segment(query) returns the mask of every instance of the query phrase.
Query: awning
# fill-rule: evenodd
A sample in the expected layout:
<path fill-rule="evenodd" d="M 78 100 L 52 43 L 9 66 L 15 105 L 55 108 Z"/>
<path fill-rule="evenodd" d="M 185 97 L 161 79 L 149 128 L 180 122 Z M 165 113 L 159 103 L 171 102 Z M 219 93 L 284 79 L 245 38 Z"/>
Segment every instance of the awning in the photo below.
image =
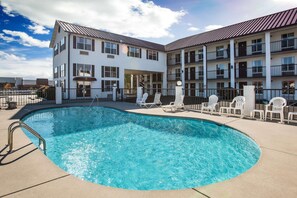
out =
<path fill-rule="evenodd" d="M 74 77 L 73 80 L 78 81 L 96 81 L 97 79 L 93 77 Z"/>

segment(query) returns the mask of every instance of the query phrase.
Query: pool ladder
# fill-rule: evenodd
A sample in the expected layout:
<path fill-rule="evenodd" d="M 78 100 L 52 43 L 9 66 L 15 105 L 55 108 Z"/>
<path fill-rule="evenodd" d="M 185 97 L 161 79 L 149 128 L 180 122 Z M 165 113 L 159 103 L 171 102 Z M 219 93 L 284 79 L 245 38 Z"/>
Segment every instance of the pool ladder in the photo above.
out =
<path fill-rule="evenodd" d="M 13 135 L 14 131 L 18 128 L 23 128 L 25 129 L 39 139 L 39 145 L 38 147 L 43 151 L 46 156 L 46 142 L 44 138 L 38 133 L 30 127 L 21 121 L 17 121 L 12 123 L 11 123 L 8 128 L 8 140 L 9 152 L 11 152 L 13 148 Z M 41 146 L 42 144 L 42 148 Z"/>

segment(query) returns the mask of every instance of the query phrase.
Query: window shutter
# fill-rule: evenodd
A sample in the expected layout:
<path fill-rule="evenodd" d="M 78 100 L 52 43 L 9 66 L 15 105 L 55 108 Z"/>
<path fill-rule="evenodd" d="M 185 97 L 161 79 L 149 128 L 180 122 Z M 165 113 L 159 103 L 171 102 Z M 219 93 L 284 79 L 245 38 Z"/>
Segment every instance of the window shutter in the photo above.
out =
<path fill-rule="evenodd" d="M 73 49 L 76 49 L 76 36 L 73 36 Z"/>
<path fill-rule="evenodd" d="M 60 47 L 60 53 L 62 50 L 62 48 Z M 61 46 L 61 42 L 60 40 L 59 45 Z"/>
<path fill-rule="evenodd" d="M 158 51 L 156 55 L 156 59 L 158 62 Z"/>
<path fill-rule="evenodd" d="M 104 42 L 102 40 L 102 53 L 104 53 Z"/>
<path fill-rule="evenodd" d="M 93 64 L 92 67 L 92 77 L 95 77 L 95 68 Z"/>
<path fill-rule="evenodd" d="M 101 69 L 101 75 L 103 79 L 104 77 L 104 66 L 102 66 Z"/>
<path fill-rule="evenodd" d="M 140 59 L 142 56 L 142 49 L 140 47 Z"/>
<path fill-rule="evenodd" d="M 76 76 L 76 64 L 74 62 L 73 67 L 73 76 Z"/>
<path fill-rule="evenodd" d="M 127 56 L 129 56 L 129 46 L 127 46 L 127 50 L 128 48 L 127 52 Z"/>
<path fill-rule="evenodd" d="M 95 51 L 95 41 L 96 40 L 92 39 L 92 51 Z"/>
<path fill-rule="evenodd" d="M 119 55 L 119 44 L 117 44 L 117 55 Z"/>
<path fill-rule="evenodd" d="M 148 50 L 146 50 L 146 59 L 148 59 Z"/>
<path fill-rule="evenodd" d="M 103 93 L 104 91 L 104 80 L 101 81 L 101 87 Z"/>
<path fill-rule="evenodd" d="M 66 35 L 64 38 L 64 49 L 66 49 Z"/>
<path fill-rule="evenodd" d="M 117 81 L 117 88 L 119 88 L 119 81 Z"/>
<path fill-rule="evenodd" d="M 119 78 L 119 67 L 117 67 L 117 78 Z"/>

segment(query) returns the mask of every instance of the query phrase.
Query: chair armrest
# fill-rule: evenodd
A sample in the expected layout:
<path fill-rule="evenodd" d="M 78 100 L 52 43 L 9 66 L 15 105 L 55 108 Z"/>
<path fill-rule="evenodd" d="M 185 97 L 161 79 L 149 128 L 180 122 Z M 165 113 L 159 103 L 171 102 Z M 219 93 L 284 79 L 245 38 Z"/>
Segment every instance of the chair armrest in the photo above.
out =
<path fill-rule="evenodd" d="M 206 107 L 208 102 L 204 102 L 200 104 L 203 105 L 201 106 Z"/>
<path fill-rule="evenodd" d="M 170 102 L 169 106 L 170 105 L 174 105 L 174 102 Z"/>
<path fill-rule="evenodd" d="M 267 104 L 266 106 L 265 104 L 265 111 L 267 111 L 270 105 L 271 104 Z"/>

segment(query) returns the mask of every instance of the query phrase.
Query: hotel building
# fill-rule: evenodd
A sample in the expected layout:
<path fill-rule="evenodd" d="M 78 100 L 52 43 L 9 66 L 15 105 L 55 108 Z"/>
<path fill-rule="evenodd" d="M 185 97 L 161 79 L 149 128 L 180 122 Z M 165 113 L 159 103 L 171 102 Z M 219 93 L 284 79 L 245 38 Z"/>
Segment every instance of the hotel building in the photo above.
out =
<path fill-rule="evenodd" d="M 64 88 L 64 98 L 91 97 L 97 95 L 106 96 L 110 93 L 112 85 L 116 83 L 119 88 L 129 88 L 140 86 L 149 89 L 174 89 L 177 80 L 182 80 L 186 96 L 200 96 L 205 89 L 241 88 L 245 85 L 253 85 L 257 88 L 264 89 L 283 89 L 282 93 L 284 96 L 290 94 L 296 100 L 297 96 L 295 92 L 297 81 L 297 7 L 289 10 L 284 11 L 206 32 L 180 39 L 166 45 L 162 45 L 133 38 L 60 21 L 56 21 L 50 45 L 53 50 L 53 66 L 54 80 Z"/>

